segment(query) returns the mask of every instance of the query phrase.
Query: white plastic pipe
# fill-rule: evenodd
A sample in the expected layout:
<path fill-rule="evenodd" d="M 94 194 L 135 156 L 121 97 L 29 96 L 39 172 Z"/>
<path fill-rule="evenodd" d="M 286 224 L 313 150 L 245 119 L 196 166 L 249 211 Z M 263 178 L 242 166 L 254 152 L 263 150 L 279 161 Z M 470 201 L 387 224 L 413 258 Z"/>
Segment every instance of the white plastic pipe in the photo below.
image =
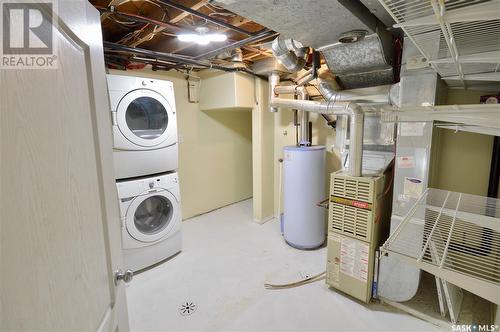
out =
<path fill-rule="evenodd" d="M 279 72 L 273 71 L 269 74 L 268 82 L 269 86 L 269 95 L 271 99 L 276 97 L 275 91 L 275 87 L 279 84 L 280 80 L 280 77 L 278 73 Z M 271 105 L 269 105 L 269 111 L 274 113 L 278 111 L 278 108 Z"/>
<path fill-rule="evenodd" d="M 294 100 L 274 97 L 274 92 L 270 99 L 270 107 L 283 107 L 322 114 L 343 115 L 348 115 L 350 118 L 350 137 L 349 160 L 349 169 L 348 171 L 350 175 L 358 177 L 362 175 L 362 158 L 364 119 L 364 113 L 360 106 L 352 102 L 326 101 Z"/>
<path fill-rule="evenodd" d="M 300 146 L 310 146 L 312 142 L 309 141 L 309 113 L 303 110 L 299 110 L 300 128 L 300 134 L 301 132 L 299 143 Z M 305 87 L 299 87 L 297 91 L 298 98 L 301 100 L 308 100 L 309 96 Z"/>

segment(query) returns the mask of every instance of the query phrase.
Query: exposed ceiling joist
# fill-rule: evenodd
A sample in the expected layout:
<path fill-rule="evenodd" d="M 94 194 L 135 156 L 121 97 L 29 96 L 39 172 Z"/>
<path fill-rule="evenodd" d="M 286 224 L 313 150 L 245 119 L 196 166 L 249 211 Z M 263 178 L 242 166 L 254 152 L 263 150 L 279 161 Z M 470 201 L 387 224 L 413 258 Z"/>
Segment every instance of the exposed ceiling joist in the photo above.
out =
<path fill-rule="evenodd" d="M 247 19 L 240 20 L 236 19 L 238 20 L 233 20 L 229 23 L 231 23 L 231 25 L 238 27 L 245 24 L 249 22 L 249 20 Z M 173 53 L 177 53 L 182 51 L 188 48 L 194 46 L 191 44 L 185 44 L 176 48 L 172 51 Z M 224 33 L 229 31 L 230 29 L 225 28 L 225 29 L 220 30 L 220 33 Z"/>
<path fill-rule="evenodd" d="M 129 46 L 136 47 L 144 42 L 151 40 L 154 35 L 166 29 L 166 27 L 158 27 L 154 32 L 152 31 L 139 38 L 135 41 L 129 44 Z M 179 22 L 191 14 L 185 11 L 181 11 L 181 12 L 170 19 L 168 23 L 174 24 Z M 208 3 L 208 0 L 195 0 L 190 2 L 189 8 L 193 10 L 197 10 L 204 6 Z"/>
<path fill-rule="evenodd" d="M 209 0 L 89 0 L 101 13 L 104 40 L 106 41 L 105 54 L 107 63 L 122 68 L 134 68 L 133 63 L 140 62 L 152 64 L 166 70 L 187 66 L 197 68 L 229 65 L 230 61 L 225 57 L 215 58 L 219 53 L 232 51 L 236 47 L 244 50 L 243 60 L 255 54 L 259 57 L 269 56 L 269 52 L 251 46 L 257 42 L 266 41 L 273 37 L 277 34 L 261 25 L 226 9 L 210 4 Z M 200 33 L 194 29 L 201 26 L 206 26 L 209 30 L 227 34 L 227 42 L 217 43 L 206 45 L 190 42 L 182 42 L 176 38 L 179 32 L 187 32 Z M 145 52 L 153 52 L 145 56 Z M 229 69 L 220 67 L 223 71 Z M 155 57 L 161 55 L 160 59 Z"/>
<path fill-rule="evenodd" d="M 222 20 L 216 19 L 210 16 L 197 11 L 189 7 L 180 4 L 170 0 L 157 0 L 159 2 L 169 6 L 186 12 L 194 16 L 196 16 L 214 24 L 218 25 L 224 28 L 235 31 L 248 36 L 254 35 L 254 33 L 245 30 L 238 27 L 232 25 Z"/>
<path fill-rule="evenodd" d="M 108 7 L 113 6 L 117 7 L 118 6 L 123 3 L 128 1 L 130 0 L 112 0 L 108 5 Z M 101 22 L 104 22 L 111 14 L 110 12 L 106 12 L 101 15 Z"/>

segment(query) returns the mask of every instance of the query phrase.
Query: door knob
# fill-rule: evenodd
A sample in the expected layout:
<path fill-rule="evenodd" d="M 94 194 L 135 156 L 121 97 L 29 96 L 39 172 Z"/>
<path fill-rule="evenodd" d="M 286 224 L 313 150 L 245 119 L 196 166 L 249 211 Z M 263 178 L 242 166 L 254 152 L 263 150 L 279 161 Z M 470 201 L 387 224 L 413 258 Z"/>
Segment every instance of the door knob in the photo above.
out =
<path fill-rule="evenodd" d="M 133 278 L 134 272 L 131 270 L 130 269 L 125 271 L 125 272 L 120 269 L 116 271 L 115 272 L 115 286 L 116 284 L 117 286 L 122 279 L 125 283 L 129 283 Z"/>

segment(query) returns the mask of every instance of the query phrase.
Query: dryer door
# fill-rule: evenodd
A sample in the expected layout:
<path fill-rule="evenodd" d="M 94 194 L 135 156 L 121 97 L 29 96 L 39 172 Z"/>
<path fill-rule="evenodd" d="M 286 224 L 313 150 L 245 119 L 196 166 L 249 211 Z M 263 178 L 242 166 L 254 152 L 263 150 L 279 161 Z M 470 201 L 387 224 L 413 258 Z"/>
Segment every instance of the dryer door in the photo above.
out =
<path fill-rule="evenodd" d="M 153 147 L 161 144 L 168 140 L 175 140 L 169 129 L 175 125 L 174 111 L 166 99 L 158 93 L 154 91 L 146 89 L 139 89 L 130 92 L 121 99 L 117 108 L 117 122 L 119 130 L 128 140 L 137 145 L 145 147 Z"/>
<path fill-rule="evenodd" d="M 152 190 L 135 198 L 131 203 L 126 214 L 126 227 L 129 234 L 135 239 L 142 242 L 154 242 L 166 236 L 178 220 L 180 215 L 178 202 L 174 195 L 166 190 L 155 192 Z"/>

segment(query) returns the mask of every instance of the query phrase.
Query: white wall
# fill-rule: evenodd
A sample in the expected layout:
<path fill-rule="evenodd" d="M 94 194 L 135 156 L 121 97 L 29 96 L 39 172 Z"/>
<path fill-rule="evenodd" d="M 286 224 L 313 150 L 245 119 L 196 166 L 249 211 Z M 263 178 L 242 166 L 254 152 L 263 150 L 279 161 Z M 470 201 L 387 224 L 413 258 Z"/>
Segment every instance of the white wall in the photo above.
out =
<path fill-rule="evenodd" d="M 261 223 L 269 220 L 274 217 L 275 202 L 274 193 L 274 114 L 268 111 L 269 89 L 267 82 L 257 78 L 255 88 L 257 103 L 252 111 L 253 169 L 253 207 L 254 221 Z"/>

